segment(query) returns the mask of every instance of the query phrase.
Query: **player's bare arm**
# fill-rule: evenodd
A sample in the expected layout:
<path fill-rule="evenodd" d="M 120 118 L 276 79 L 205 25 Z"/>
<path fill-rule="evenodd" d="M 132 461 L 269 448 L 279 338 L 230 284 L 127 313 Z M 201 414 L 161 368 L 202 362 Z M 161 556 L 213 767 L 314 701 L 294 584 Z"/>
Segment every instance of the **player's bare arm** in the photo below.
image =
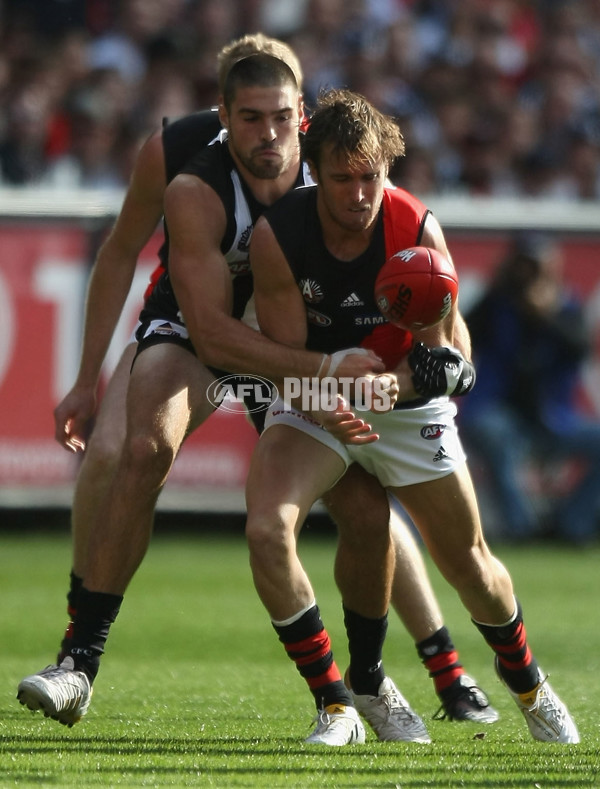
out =
<path fill-rule="evenodd" d="M 165 196 L 165 211 L 170 233 L 170 273 L 176 296 L 198 356 L 204 363 L 216 366 L 238 373 L 263 375 L 271 379 L 281 378 L 286 375 L 304 377 L 317 375 L 323 355 L 275 343 L 231 316 L 231 278 L 227 264 L 219 246 L 225 230 L 225 217 L 223 205 L 209 186 L 194 176 L 178 175 L 167 188 Z M 377 365 L 364 358 L 356 358 L 345 363 L 359 370 L 361 375 Z"/>
<path fill-rule="evenodd" d="M 254 291 L 257 319 L 262 332 L 271 339 L 294 348 L 304 348 L 307 336 L 306 309 L 303 298 L 283 253 L 265 217 L 257 221 L 251 244 L 251 259 L 254 278 Z M 336 409 L 312 414 L 335 436 L 346 443 L 365 443 L 377 439 L 363 419 L 357 417 L 346 402 L 340 397 Z M 340 371 L 353 354 L 341 359 L 336 375 L 341 375 Z M 374 359 L 365 355 L 365 361 L 369 367 L 374 368 Z M 374 377 L 370 370 L 365 370 L 359 377 Z M 330 367 L 330 362 L 326 360 L 323 366 Z M 353 372 L 346 377 L 356 377 Z M 276 380 L 278 386 L 282 383 Z"/>
<path fill-rule="evenodd" d="M 161 135 L 159 131 L 147 140 L 139 152 L 119 216 L 99 252 L 92 271 L 88 287 L 80 364 L 77 378 L 72 388 L 54 411 L 56 440 L 68 450 L 76 452 L 85 448 L 85 426 L 96 410 L 98 382 L 103 361 L 132 283 L 138 256 L 156 228 L 162 214 L 166 178 Z"/>

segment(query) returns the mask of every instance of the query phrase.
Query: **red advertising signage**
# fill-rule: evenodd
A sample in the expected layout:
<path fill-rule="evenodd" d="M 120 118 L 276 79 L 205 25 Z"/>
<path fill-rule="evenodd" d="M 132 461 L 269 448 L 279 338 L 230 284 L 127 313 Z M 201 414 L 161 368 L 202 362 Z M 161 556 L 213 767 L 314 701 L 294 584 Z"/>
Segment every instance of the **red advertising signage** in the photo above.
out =
<path fill-rule="evenodd" d="M 56 224 L 32 224 L 0 225 L 0 244 L 2 251 L 0 278 L 0 488 L 11 486 L 48 486 L 73 482 L 77 467 L 77 458 L 60 447 L 54 440 L 53 409 L 74 382 L 79 360 L 83 307 L 90 260 L 89 235 L 77 225 Z M 250 455 L 257 439 L 241 408 L 238 412 L 220 409 L 187 440 L 172 472 L 173 484 L 241 488 L 244 483 Z M 156 264 L 156 251 L 161 239 L 157 235 L 141 256 L 131 294 L 107 357 L 106 376 L 110 374 L 135 325 L 149 274 Z"/>
<path fill-rule="evenodd" d="M 54 442 L 53 409 L 75 380 L 79 358 L 84 298 L 91 256 L 90 235 L 81 225 L 65 222 L 43 223 L 0 223 L 1 268 L 0 277 L 0 490 L 11 486 L 42 487 L 73 483 L 78 460 Z M 220 409 L 186 442 L 173 471 L 169 485 L 242 488 L 256 435 L 242 412 Z M 448 240 L 461 278 L 461 302 L 465 307 L 475 296 L 506 249 L 507 234 L 448 232 Z M 589 322 L 600 352 L 600 237 L 572 236 L 563 238 L 568 280 L 586 301 Z M 141 257 L 131 295 L 107 357 L 106 375 L 110 372 L 133 331 L 150 271 L 154 268 L 160 235 L 156 235 Z M 600 370 L 597 356 L 586 371 L 585 392 L 589 406 L 600 413 Z"/>

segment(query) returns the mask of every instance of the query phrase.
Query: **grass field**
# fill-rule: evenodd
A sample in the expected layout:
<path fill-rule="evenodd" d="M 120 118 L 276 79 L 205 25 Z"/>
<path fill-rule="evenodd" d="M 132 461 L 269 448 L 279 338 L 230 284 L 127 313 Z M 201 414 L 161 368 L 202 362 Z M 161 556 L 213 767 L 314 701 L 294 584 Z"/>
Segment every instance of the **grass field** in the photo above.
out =
<path fill-rule="evenodd" d="M 438 705 L 431 681 L 416 657 L 414 646 L 394 615 L 384 653 L 387 670 L 427 722 L 434 742 L 430 745 L 378 743 L 369 732 L 366 746 L 327 750 L 304 745 L 314 711 L 309 693 L 282 649 L 253 590 L 243 536 L 156 537 L 147 558 L 128 591 L 119 621 L 114 626 L 88 716 L 71 730 L 20 707 L 14 696 L 19 679 L 52 661 L 64 622 L 64 598 L 70 548 L 66 536 L 0 536 L 0 578 L 2 583 L 0 686 L 0 787 L 99 787 L 403 787 L 521 787 L 546 789 L 600 787 L 600 548 L 578 552 L 563 548 L 498 548 L 498 554 L 510 568 L 525 611 L 531 642 L 554 687 L 568 703 L 581 731 L 582 743 L 576 747 L 534 743 L 518 710 L 493 675 L 491 654 L 451 591 L 433 570 L 432 576 L 465 667 L 477 677 L 501 715 L 500 723 L 487 727 L 430 720 Z M 309 528 L 301 539 L 301 553 L 313 581 L 341 670 L 347 661 L 339 598 L 332 580 L 333 538 L 315 535 Z"/>

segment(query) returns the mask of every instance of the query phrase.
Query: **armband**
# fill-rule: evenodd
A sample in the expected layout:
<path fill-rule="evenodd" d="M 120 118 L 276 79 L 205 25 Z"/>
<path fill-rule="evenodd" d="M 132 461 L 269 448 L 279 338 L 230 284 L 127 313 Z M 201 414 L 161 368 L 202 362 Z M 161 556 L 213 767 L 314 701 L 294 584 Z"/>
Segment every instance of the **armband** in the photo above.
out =
<path fill-rule="evenodd" d="M 422 343 L 416 343 L 408 356 L 408 363 L 413 373 L 412 380 L 415 390 L 420 396 L 429 398 L 443 396 L 462 396 L 468 393 L 475 384 L 476 377 L 474 365 L 466 360 L 457 348 L 443 346 L 430 348 Z"/>

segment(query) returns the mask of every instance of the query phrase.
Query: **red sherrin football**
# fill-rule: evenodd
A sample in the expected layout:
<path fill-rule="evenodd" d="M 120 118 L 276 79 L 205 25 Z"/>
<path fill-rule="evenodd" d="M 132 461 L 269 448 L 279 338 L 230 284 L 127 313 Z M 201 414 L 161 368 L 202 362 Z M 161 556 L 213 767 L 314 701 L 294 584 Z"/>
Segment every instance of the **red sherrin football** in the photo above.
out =
<path fill-rule="evenodd" d="M 458 277 L 453 264 L 442 254 L 431 248 L 418 246 L 399 251 L 389 258 L 380 270 L 375 283 L 375 300 L 382 314 L 392 323 L 404 329 L 415 330 L 426 328 L 434 325 L 448 315 L 458 296 Z"/>

